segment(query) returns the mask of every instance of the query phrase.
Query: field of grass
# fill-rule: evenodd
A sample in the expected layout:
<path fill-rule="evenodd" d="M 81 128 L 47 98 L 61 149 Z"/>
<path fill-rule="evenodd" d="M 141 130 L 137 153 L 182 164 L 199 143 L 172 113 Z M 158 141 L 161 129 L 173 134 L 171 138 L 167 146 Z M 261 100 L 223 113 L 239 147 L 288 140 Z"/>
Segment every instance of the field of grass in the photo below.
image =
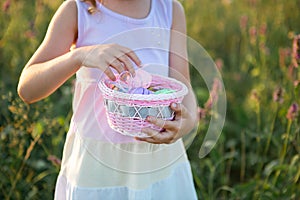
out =
<path fill-rule="evenodd" d="M 300 199 L 300 124 L 299 110 L 300 100 L 300 27 L 300 0 L 222 0 L 218 1 L 208 0 L 181 0 L 186 12 L 188 35 L 204 47 L 219 68 L 223 79 L 227 98 L 227 109 L 225 125 L 218 142 L 206 157 L 199 159 L 198 154 L 211 118 L 215 117 L 206 104 L 210 95 L 207 86 L 192 72 L 192 84 L 200 106 L 206 115 L 202 117 L 197 135 L 188 150 L 199 199 L 287 199 Z M 71 115 L 72 79 L 63 85 L 58 91 L 43 101 L 30 105 L 23 103 L 16 93 L 17 82 L 22 69 L 43 38 L 49 22 L 53 14 L 62 1 L 54 0 L 23 1 L 9 0 L 0 0 L 0 7 L 0 120 L 0 199 L 52 199 L 55 182 L 59 169 L 63 145 Z"/>

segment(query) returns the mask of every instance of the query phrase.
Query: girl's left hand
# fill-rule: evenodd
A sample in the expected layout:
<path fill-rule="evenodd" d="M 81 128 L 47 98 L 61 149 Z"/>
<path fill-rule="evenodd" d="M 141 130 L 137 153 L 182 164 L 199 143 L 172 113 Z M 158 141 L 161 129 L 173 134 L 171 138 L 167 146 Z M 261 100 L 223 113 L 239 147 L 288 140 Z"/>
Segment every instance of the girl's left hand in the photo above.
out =
<path fill-rule="evenodd" d="M 134 139 L 141 141 L 143 141 L 156 144 L 161 144 L 163 143 L 168 144 L 173 143 L 183 136 L 191 131 L 194 127 L 196 123 L 194 122 L 196 121 L 188 111 L 186 107 L 182 104 L 172 103 L 171 105 L 171 109 L 175 111 L 175 119 L 171 121 L 167 121 L 151 116 L 147 116 L 147 121 L 157 126 L 162 128 L 163 130 L 159 132 L 159 131 L 150 128 L 146 128 L 142 129 L 142 132 L 148 134 L 150 137 L 143 138 L 137 137 Z"/>

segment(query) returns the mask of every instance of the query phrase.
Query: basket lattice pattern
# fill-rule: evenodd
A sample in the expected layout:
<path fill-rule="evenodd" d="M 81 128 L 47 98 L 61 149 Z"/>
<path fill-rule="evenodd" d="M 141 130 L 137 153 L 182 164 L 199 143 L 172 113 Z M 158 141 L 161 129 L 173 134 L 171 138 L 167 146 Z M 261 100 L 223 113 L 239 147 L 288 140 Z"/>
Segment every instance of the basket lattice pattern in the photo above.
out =
<path fill-rule="evenodd" d="M 152 94 L 148 95 L 136 94 L 130 94 L 113 90 L 108 87 L 105 80 L 100 81 L 98 85 L 103 95 L 107 118 L 110 126 L 113 129 L 124 135 L 134 136 L 141 137 L 148 137 L 141 131 L 145 127 L 149 127 L 159 131 L 162 129 L 147 122 L 146 120 L 147 116 L 154 116 L 166 120 L 172 120 L 174 117 L 174 112 L 170 108 L 170 104 L 174 102 L 179 104 L 187 93 L 187 87 L 182 83 L 174 79 L 157 75 L 152 75 L 152 81 L 151 85 L 158 85 L 158 84 L 162 87 L 171 89 L 177 91 L 170 94 Z"/>

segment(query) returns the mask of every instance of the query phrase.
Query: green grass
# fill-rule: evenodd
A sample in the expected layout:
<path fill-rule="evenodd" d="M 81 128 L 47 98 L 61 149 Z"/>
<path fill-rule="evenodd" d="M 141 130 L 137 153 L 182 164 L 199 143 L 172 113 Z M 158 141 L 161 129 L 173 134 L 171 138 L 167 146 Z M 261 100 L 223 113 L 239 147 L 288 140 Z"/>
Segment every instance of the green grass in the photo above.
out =
<path fill-rule="evenodd" d="M 252 0 L 238 1 L 186 0 L 181 1 L 185 8 L 189 35 L 203 46 L 214 60 L 224 63 L 221 70 L 227 97 L 227 112 L 225 126 L 217 143 L 209 154 L 201 160 L 198 155 L 211 116 L 209 114 L 202 120 L 196 138 L 188 150 L 194 176 L 195 185 L 200 199 L 300 199 L 300 135 L 299 110 L 287 116 L 292 103 L 300 105 L 300 69 L 292 66 L 292 46 L 294 36 L 300 33 L 300 0 Z M 1 0 L 0 17 L 0 102 L 1 107 L 0 118 L 0 199 L 52 199 L 55 181 L 59 170 L 59 165 L 54 158 L 61 157 L 64 140 L 71 114 L 72 82 L 68 81 L 52 96 L 38 103 L 26 105 L 17 97 L 16 90 L 18 78 L 24 65 L 42 40 L 51 16 L 62 1 L 17 1 Z M 193 88 L 199 100 L 199 106 L 204 107 L 209 95 L 205 85 L 192 73 Z M 272 97 L 279 87 L 282 91 L 278 101 Z M 3 6 L 10 1 L 8 10 Z"/>

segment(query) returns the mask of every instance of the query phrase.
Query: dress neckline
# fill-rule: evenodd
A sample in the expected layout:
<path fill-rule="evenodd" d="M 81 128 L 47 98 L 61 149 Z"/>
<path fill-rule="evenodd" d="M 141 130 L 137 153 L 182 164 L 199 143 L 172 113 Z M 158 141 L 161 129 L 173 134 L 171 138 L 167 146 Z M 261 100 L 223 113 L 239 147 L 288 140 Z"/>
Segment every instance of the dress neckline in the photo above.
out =
<path fill-rule="evenodd" d="M 147 16 L 143 18 L 135 18 L 124 15 L 114 11 L 106 7 L 101 3 L 98 1 L 96 1 L 97 5 L 97 7 L 100 11 L 101 12 L 105 13 L 111 16 L 121 20 L 127 22 L 135 24 L 142 24 L 147 22 L 152 16 L 154 12 L 155 8 L 155 0 L 151 0 L 150 10 L 149 11 Z"/>

